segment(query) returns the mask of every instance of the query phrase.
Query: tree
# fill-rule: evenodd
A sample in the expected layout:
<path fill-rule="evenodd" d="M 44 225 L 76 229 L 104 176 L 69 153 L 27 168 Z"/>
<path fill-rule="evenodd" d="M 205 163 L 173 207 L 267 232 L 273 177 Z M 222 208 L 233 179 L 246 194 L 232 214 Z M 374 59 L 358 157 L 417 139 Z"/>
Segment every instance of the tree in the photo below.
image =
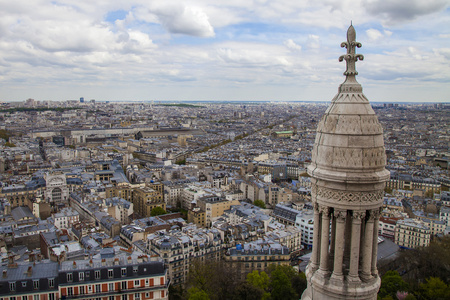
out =
<path fill-rule="evenodd" d="M 261 297 L 258 299 L 270 299 L 270 294 L 268 290 L 270 283 L 270 279 L 266 272 L 263 271 L 259 272 L 258 270 L 254 270 L 254 271 L 248 274 L 247 273 L 247 277 L 246 282 L 252 286 L 258 288 L 261 292 Z"/>
<path fill-rule="evenodd" d="M 290 300 L 299 299 L 299 297 L 292 287 L 291 281 L 291 277 L 288 275 L 295 275 L 295 272 L 291 266 L 285 266 L 277 265 L 273 271 L 271 271 L 270 276 L 271 280 L 270 284 L 271 292 L 271 298 L 274 300 Z"/>
<path fill-rule="evenodd" d="M 191 287 L 188 292 L 189 296 L 188 300 L 210 300 L 210 298 L 207 293 L 203 290 L 199 289 L 195 287 Z"/>
<path fill-rule="evenodd" d="M 239 284 L 236 288 L 233 293 L 233 300 L 261 300 L 263 297 L 263 290 L 245 281 Z"/>
<path fill-rule="evenodd" d="M 199 261 L 194 261 L 191 265 L 187 282 L 188 291 L 192 287 L 205 291 L 211 300 L 233 299 L 235 287 L 240 283 L 236 279 L 237 275 L 235 269 L 228 266 L 222 262 L 211 262 L 203 263 Z"/>
<path fill-rule="evenodd" d="M 405 292 L 409 291 L 409 286 L 401 277 L 397 271 L 392 271 L 392 270 L 387 272 L 382 276 L 381 285 L 380 289 L 378 293 L 379 298 L 383 299 L 390 296 L 394 300 L 398 291 L 405 291 Z"/>
<path fill-rule="evenodd" d="M 262 200 L 258 200 L 260 199 L 256 200 L 255 200 L 253 204 L 256 206 L 257 206 L 263 209 L 266 209 L 266 206 L 264 201 Z"/>
<path fill-rule="evenodd" d="M 263 290 L 265 290 L 269 287 L 270 281 L 270 279 L 266 272 L 263 271 L 259 272 L 258 270 L 254 270 L 254 271 L 248 274 L 247 275 L 247 282 L 252 285 L 257 287 Z"/>
<path fill-rule="evenodd" d="M 0 138 L 4 139 L 7 143 L 9 140 L 10 135 L 9 132 L 3 129 L 0 129 Z"/>
<path fill-rule="evenodd" d="M 167 213 L 162 207 L 156 206 L 158 207 L 154 207 L 151 211 L 150 215 L 152 216 L 156 216 L 163 215 Z"/>
<path fill-rule="evenodd" d="M 16 145 L 15 144 L 10 142 L 7 142 L 6 141 L 5 146 L 10 147 L 16 147 Z"/>
<path fill-rule="evenodd" d="M 307 281 L 305 273 L 301 272 L 300 274 L 291 278 L 291 283 L 293 288 L 299 296 L 301 296 L 306 288 L 307 288 Z"/>
<path fill-rule="evenodd" d="M 450 299 L 450 287 L 446 284 L 439 278 L 435 277 L 431 277 L 427 279 L 425 283 L 420 284 L 419 292 L 422 297 L 420 298 L 423 299 Z"/>
<path fill-rule="evenodd" d="M 419 282 L 425 282 L 427 278 L 434 277 L 440 278 L 444 283 L 448 284 L 450 269 L 450 236 L 445 236 L 443 237 L 433 239 L 428 247 L 422 247 L 411 250 L 403 250 L 399 252 L 399 257 L 389 265 L 389 269 L 398 269 L 402 273 L 402 277 L 414 290 L 419 289 Z"/>
<path fill-rule="evenodd" d="M 186 163 L 186 159 L 184 159 L 180 160 L 182 159 L 178 160 L 174 163 L 180 165 L 185 165 Z"/>

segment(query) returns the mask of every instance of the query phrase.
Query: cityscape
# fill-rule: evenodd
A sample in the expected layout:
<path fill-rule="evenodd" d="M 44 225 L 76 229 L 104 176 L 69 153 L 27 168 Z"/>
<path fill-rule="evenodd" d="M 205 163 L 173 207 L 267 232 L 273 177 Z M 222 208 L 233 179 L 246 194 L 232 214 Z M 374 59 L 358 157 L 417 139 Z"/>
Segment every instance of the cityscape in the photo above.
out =
<path fill-rule="evenodd" d="M 314 215 L 311 203 L 311 178 L 307 172 L 318 124 L 329 103 L 212 103 L 99 102 L 81 99 L 60 102 L 27 100 L 23 102 L 3 103 L 1 115 L 2 132 L 0 165 L 1 171 L 1 229 L 3 284 L 2 295 L 48 295 L 48 299 L 85 295 L 97 298 L 120 292 L 136 299 L 168 298 L 169 287 L 186 286 L 194 262 L 223 262 L 243 276 L 254 270 L 267 271 L 271 264 L 293 266 L 300 272 L 305 271 L 313 243 Z M 379 226 L 379 265 L 388 264 L 401 250 L 428 246 L 434 238 L 450 234 L 450 211 L 448 133 L 449 104 L 379 104 L 372 105 L 382 125 L 390 178 L 386 184 Z M 421 234 L 411 239 L 418 230 Z M 416 122 L 404 122 L 413 118 Z"/>
<path fill-rule="evenodd" d="M 444 0 L 416 1 L 283 1 L 139 1 L 47 1 L 25 2 L 0 3 L 0 274 L 0 300 L 47 300 L 72 299 L 105 300 L 419 300 L 450 299 L 450 85 L 449 2 Z"/>

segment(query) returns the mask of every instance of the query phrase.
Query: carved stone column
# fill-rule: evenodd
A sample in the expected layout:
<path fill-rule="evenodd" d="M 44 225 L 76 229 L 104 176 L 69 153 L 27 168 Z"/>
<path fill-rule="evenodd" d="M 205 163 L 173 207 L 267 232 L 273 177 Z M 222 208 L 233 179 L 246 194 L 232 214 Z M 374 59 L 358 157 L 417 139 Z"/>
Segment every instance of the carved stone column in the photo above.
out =
<path fill-rule="evenodd" d="M 314 205 L 314 219 L 313 236 L 313 240 L 312 253 L 310 267 L 311 271 L 314 271 L 318 269 L 319 265 L 320 243 L 319 236 L 320 238 L 320 230 L 321 230 L 319 205 L 316 202 Z"/>
<path fill-rule="evenodd" d="M 361 278 L 365 281 L 369 281 L 372 277 L 372 271 L 371 273 L 372 263 L 373 246 L 374 238 L 374 210 L 371 210 L 367 219 L 365 228 L 364 237 L 364 242 L 362 252 L 363 257 L 362 258 L 362 267 Z"/>
<path fill-rule="evenodd" d="M 319 270 L 320 270 L 322 274 L 326 275 L 329 271 L 328 263 L 329 253 L 328 251 L 329 245 L 330 219 L 330 208 L 325 206 L 321 208 L 322 215 L 321 234 L 320 261 L 320 265 Z"/>
<path fill-rule="evenodd" d="M 359 267 L 360 240 L 361 230 L 361 221 L 365 216 L 365 212 L 359 211 L 354 211 L 352 217 L 351 243 L 350 267 L 349 271 L 348 280 L 351 282 L 360 282 L 358 271 Z"/>
<path fill-rule="evenodd" d="M 371 272 L 374 277 L 378 276 L 377 266 L 377 262 L 378 242 L 379 220 L 382 210 L 382 208 L 373 211 L 374 213 L 374 223 L 373 240 L 372 261 L 371 268 Z"/>
<path fill-rule="evenodd" d="M 335 210 L 334 215 L 336 222 L 335 244 L 334 257 L 334 261 L 333 272 L 331 278 L 333 280 L 343 281 L 343 276 L 343 272 L 342 268 L 343 268 L 344 242 L 345 223 L 347 211 L 343 210 Z"/>

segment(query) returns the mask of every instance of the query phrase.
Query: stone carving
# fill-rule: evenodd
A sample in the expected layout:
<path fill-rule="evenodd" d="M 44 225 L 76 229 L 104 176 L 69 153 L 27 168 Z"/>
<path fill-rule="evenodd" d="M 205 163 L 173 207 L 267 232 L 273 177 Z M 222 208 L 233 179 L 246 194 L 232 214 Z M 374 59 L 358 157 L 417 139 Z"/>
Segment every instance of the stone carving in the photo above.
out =
<path fill-rule="evenodd" d="M 372 222 L 376 219 L 378 210 L 369 210 L 367 214 L 367 220 L 368 222 Z"/>
<path fill-rule="evenodd" d="M 334 149 L 333 160 L 333 166 L 341 167 L 345 167 L 349 166 L 354 167 L 361 167 L 361 151 L 360 149 L 348 148 L 336 148 Z"/>
<path fill-rule="evenodd" d="M 361 119 L 361 126 L 362 134 L 374 134 L 378 133 L 381 134 L 383 129 L 376 116 L 362 116 Z"/>
<path fill-rule="evenodd" d="M 341 115 L 339 118 L 338 125 L 336 129 L 336 133 L 356 134 L 360 134 L 361 132 L 360 117 L 358 116 L 347 116 Z"/>
<path fill-rule="evenodd" d="M 334 217 L 335 217 L 337 221 L 343 221 L 341 222 L 345 221 L 346 215 L 347 215 L 347 211 L 341 210 L 335 210 L 334 213 Z"/>
<path fill-rule="evenodd" d="M 319 123 L 317 128 L 317 132 L 331 133 L 354 134 L 382 134 L 382 126 L 378 121 L 377 117 L 373 115 L 365 116 L 349 116 L 343 115 L 339 116 L 335 115 L 328 115 L 327 118 L 323 118 Z"/>
<path fill-rule="evenodd" d="M 384 195 L 384 190 L 369 192 L 353 192 L 334 190 L 322 187 L 318 187 L 317 184 L 312 190 L 313 194 L 323 199 L 330 200 L 340 203 L 346 203 L 375 202 L 380 201 Z"/>
<path fill-rule="evenodd" d="M 320 208 L 319 210 L 320 207 L 318 203 L 316 201 L 314 204 L 314 210 L 315 212 L 319 212 L 320 214 Z"/>
<path fill-rule="evenodd" d="M 339 61 L 341 62 L 345 59 L 347 64 L 347 69 L 343 74 L 347 76 L 353 76 L 358 74 L 355 67 L 355 64 L 358 59 L 363 61 L 364 57 L 362 54 L 355 54 L 356 47 L 361 48 L 362 44 L 356 41 L 356 33 L 352 25 L 347 32 L 347 42 L 342 42 L 340 47 L 345 47 L 347 50 L 347 54 L 339 56 Z"/>
<path fill-rule="evenodd" d="M 345 93 L 361 93 L 362 91 L 362 87 L 360 86 L 354 86 L 342 85 L 339 91 Z M 368 100 L 363 98 L 359 97 L 361 99 L 357 99 L 359 98 L 352 96 L 354 97 L 349 97 L 349 99 L 345 99 L 344 101 L 353 102 L 361 102 L 362 99 L 364 102 L 368 102 Z"/>
<path fill-rule="evenodd" d="M 364 211 L 353 211 L 352 218 L 356 220 L 363 220 L 361 219 L 365 218 L 366 214 Z"/>
<path fill-rule="evenodd" d="M 383 147 L 377 147 L 379 148 L 375 148 L 363 149 L 363 159 L 362 164 L 363 162 L 363 167 L 373 167 L 382 166 L 384 167 L 386 160 L 385 148 Z"/>
<path fill-rule="evenodd" d="M 330 207 L 326 206 L 320 205 L 319 209 L 320 213 L 321 213 L 327 216 L 329 215 L 331 211 Z"/>
<path fill-rule="evenodd" d="M 312 152 L 312 161 L 320 162 L 319 161 L 317 156 L 318 146 L 321 146 L 321 158 L 323 159 L 321 165 L 326 165 L 336 167 L 350 167 L 355 168 L 384 166 L 386 161 L 385 148 L 383 147 L 357 149 L 359 148 L 349 148 L 335 147 L 320 145 L 315 145 L 315 146 Z"/>

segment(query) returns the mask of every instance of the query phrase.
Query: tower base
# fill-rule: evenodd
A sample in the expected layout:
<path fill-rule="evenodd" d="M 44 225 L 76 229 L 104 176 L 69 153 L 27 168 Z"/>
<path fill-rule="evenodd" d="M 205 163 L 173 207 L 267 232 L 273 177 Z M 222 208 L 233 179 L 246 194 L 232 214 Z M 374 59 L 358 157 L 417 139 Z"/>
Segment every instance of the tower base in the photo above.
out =
<path fill-rule="evenodd" d="M 378 291 L 382 280 L 377 276 L 366 282 L 354 282 L 346 277 L 345 275 L 342 280 L 336 280 L 335 278 L 327 276 L 325 278 L 319 271 L 311 272 L 308 267 L 306 270 L 306 275 L 308 283 L 308 287 L 302 295 L 301 300 L 340 300 L 345 299 L 372 300 L 376 300 Z"/>

